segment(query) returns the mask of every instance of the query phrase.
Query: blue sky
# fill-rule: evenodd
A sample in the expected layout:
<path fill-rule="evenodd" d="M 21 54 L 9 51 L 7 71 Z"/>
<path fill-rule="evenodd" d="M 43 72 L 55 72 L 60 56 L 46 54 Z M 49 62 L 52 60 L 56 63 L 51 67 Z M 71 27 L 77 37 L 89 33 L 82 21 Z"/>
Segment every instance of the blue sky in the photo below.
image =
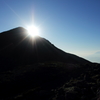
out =
<path fill-rule="evenodd" d="M 7 31 L 7 30 L 21 26 L 25 28 L 27 24 L 28 25 L 31 25 L 33 19 L 34 24 L 38 27 L 40 28 L 41 37 L 43 37 L 47 39 L 56 46 L 61 49 L 65 51 L 65 52 L 72 53 L 85 58 L 91 61 L 100 63 L 100 0 L 0 0 L 0 32 Z"/>

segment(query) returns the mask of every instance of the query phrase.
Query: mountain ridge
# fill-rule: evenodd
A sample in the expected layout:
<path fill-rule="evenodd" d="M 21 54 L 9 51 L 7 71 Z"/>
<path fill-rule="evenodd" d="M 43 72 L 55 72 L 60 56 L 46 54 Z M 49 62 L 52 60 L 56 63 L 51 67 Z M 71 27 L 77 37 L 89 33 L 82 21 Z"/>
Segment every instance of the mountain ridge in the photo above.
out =
<path fill-rule="evenodd" d="M 36 62 L 53 61 L 60 61 L 68 63 L 90 63 L 89 61 L 84 59 L 84 58 L 79 57 L 73 54 L 67 53 L 53 45 L 53 44 L 46 39 L 39 36 L 38 36 L 35 38 L 33 38 L 29 36 L 27 31 L 25 31 L 27 30 L 21 27 L 17 27 L 17 28 L 7 31 L 1 33 L 0 36 L 0 51 L 1 51 L 0 55 L 4 57 L 10 58 L 11 60 L 13 59 L 15 63 L 17 60 L 17 63 L 25 63 L 30 64 L 28 63 L 33 64 L 31 63 Z"/>
<path fill-rule="evenodd" d="M 94 63 L 92 63 L 88 61 L 83 58 L 77 56 L 63 51 L 55 46 L 47 40 L 43 38 L 39 37 L 37 37 L 33 39 L 28 35 L 26 31 L 21 31 L 20 28 L 17 28 L 17 31 L 15 30 L 6 31 L 5 34 L 0 35 L 0 64 L 0 100 L 34 100 L 32 99 L 39 100 L 96 100 L 100 97 L 99 92 L 100 94 L 100 88 L 99 90 L 100 84 L 100 73 L 99 75 L 100 69 L 100 64 Z"/>

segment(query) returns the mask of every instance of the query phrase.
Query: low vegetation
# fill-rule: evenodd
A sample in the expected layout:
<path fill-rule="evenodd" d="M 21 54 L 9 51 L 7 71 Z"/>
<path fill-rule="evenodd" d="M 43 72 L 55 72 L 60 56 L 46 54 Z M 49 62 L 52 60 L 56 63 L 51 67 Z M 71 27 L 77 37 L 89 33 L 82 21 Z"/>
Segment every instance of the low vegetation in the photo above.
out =
<path fill-rule="evenodd" d="M 76 64 L 57 62 L 45 62 L 43 63 L 38 63 L 31 65 L 26 65 L 14 67 L 10 69 L 0 72 L 0 99 L 3 100 L 45 100 L 99 100 L 100 94 L 100 73 L 99 75 L 100 69 L 100 65 L 98 64 L 86 64 L 82 65 Z"/>

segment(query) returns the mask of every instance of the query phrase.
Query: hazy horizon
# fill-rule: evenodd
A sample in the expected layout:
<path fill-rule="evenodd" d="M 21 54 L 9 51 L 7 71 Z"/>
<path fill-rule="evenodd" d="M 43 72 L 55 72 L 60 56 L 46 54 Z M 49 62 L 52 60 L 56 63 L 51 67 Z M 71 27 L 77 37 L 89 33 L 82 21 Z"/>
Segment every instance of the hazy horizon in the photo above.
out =
<path fill-rule="evenodd" d="M 0 3 L 0 22 L 1 24 L 0 29 L 0 33 L 20 26 L 26 28 L 26 26 L 30 26 L 31 24 L 35 24 L 40 30 L 40 36 L 45 38 L 47 39 L 57 47 L 63 50 L 63 51 L 77 55 L 93 62 L 97 62 L 100 63 L 100 45 L 99 47 L 100 38 L 99 40 L 100 34 L 100 2 L 99 0 L 93 1 L 95 0 L 86 0 L 82 1 L 78 0 L 26 0 L 22 1 L 18 0 L 15 1 L 11 0 L 1 0 Z"/>

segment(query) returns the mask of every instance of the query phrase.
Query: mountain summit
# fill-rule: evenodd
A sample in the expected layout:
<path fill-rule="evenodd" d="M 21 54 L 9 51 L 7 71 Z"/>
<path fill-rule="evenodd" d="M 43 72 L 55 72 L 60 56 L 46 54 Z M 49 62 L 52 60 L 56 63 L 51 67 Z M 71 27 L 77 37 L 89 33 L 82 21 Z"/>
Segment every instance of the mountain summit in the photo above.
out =
<path fill-rule="evenodd" d="M 28 34 L 27 30 L 21 27 L 19 27 L 8 31 L 2 32 L 0 35 L 0 58 L 1 64 L 5 65 L 5 61 L 7 65 L 14 64 L 32 64 L 36 62 L 41 62 L 52 61 L 56 61 L 70 63 L 78 63 L 82 64 L 84 63 L 88 63 L 90 62 L 86 60 L 75 55 L 67 53 L 63 51 L 56 47 L 47 40 L 43 38 L 38 36 L 34 38 L 30 37 Z"/>

